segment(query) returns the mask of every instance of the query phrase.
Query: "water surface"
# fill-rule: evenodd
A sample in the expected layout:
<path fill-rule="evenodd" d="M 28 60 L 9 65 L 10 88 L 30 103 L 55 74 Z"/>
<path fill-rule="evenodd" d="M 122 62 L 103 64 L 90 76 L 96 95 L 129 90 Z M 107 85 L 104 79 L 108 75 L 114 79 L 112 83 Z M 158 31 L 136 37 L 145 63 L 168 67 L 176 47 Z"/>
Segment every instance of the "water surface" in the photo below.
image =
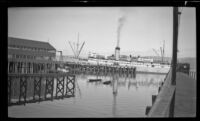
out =
<path fill-rule="evenodd" d="M 38 103 L 30 103 L 25 105 L 14 106 L 8 107 L 8 116 L 13 117 L 146 117 L 145 112 L 146 106 L 151 106 L 152 104 L 151 96 L 158 93 L 158 89 L 159 85 L 164 79 L 165 75 L 147 74 L 138 74 L 134 77 L 130 76 L 109 75 L 105 76 L 89 75 L 80 74 L 76 76 L 75 93 L 75 97 L 60 99 L 61 100 L 46 101 Z M 101 82 L 92 82 L 92 83 L 87 80 L 91 79 L 99 78 L 103 81 L 111 81 L 111 84 L 106 85 Z"/>

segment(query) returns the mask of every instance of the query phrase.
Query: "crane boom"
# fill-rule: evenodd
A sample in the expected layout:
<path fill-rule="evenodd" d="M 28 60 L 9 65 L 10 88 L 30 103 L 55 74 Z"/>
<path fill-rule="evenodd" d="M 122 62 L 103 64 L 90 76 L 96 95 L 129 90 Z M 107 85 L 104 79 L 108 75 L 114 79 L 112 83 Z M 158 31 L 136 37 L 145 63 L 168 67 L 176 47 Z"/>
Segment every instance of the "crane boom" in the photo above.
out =
<path fill-rule="evenodd" d="M 74 49 L 75 55 L 76 58 L 77 56 L 77 54 L 75 42 L 73 42 Z"/>
<path fill-rule="evenodd" d="M 71 48 L 74 54 L 75 58 L 79 59 L 78 58 L 79 56 L 85 43 L 86 42 L 83 43 L 80 49 L 79 48 L 79 34 L 78 32 L 78 37 L 76 45 L 75 43 L 72 43 L 71 45 L 70 41 L 68 41 Z"/>
<path fill-rule="evenodd" d="M 86 42 L 84 42 L 81 47 L 79 51 L 78 56 L 78 58 L 80 54 L 85 43 Z"/>
<path fill-rule="evenodd" d="M 156 50 L 154 48 L 153 51 L 157 54 L 155 55 L 160 56 Z"/>
<path fill-rule="evenodd" d="M 68 41 L 71 48 L 73 52 L 75 57 L 76 57 L 76 54 L 70 42 Z"/>
<path fill-rule="evenodd" d="M 163 61 L 163 52 L 162 47 L 160 47 L 161 55 L 162 63 Z"/>

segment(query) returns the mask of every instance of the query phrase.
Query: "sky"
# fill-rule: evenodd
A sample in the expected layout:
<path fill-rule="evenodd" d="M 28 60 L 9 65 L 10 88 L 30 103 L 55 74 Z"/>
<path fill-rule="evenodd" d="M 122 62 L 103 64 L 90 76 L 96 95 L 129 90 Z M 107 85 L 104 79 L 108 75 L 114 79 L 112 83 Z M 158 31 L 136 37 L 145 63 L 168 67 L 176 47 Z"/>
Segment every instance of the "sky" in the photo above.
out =
<path fill-rule="evenodd" d="M 165 41 L 165 56 L 172 57 L 173 22 L 173 7 L 12 7 L 8 9 L 8 36 L 26 39 L 49 42 L 53 46 L 59 51 L 63 51 L 63 55 L 73 55 L 73 52 L 68 42 L 77 43 L 79 32 L 79 48 L 84 41 L 85 43 L 80 55 L 81 56 L 87 56 L 89 52 L 94 52 L 106 55 L 114 54 L 115 47 L 117 46 L 117 39 L 119 38 L 120 53 L 123 54 L 137 56 L 139 55 L 144 56 L 156 56 L 154 49 L 160 54 L 160 47 L 163 46 L 163 41 Z M 178 57 L 196 57 L 196 17 L 195 8 L 191 7 L 183 7 L 179 25 L 178 48 Z"/>

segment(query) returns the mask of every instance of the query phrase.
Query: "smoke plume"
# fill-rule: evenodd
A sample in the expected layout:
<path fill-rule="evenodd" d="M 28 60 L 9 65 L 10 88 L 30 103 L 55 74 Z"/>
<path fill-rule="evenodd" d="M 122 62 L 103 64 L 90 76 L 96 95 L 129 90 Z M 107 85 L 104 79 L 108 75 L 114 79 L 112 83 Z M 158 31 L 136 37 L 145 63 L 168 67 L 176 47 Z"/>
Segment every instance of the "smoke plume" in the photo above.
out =
<path fill-rule="evenodd" d="M 125 22 L 126 18 L 125 16 L 121 16 L 118 20 L 118 24 L 117 33 L 117 47 L 119 47 L 120 36 L 121 34 L 121 30 Z"/>

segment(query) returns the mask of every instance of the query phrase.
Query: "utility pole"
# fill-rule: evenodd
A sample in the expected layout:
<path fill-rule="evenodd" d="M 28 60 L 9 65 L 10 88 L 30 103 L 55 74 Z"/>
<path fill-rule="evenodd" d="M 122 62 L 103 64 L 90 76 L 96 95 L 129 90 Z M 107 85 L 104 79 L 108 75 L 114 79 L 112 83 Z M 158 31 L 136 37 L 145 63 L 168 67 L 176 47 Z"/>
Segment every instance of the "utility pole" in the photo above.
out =
<path fill-rule="evenodd" d="M 174 7 L 173 10 L 173 46 L 172 61 L 172 65 L 171 63 L 172 69 L 172 74 L 171 83 L 172 85 L 176 85 L 176 73 L 177 59 L 177 48 L 178 34 L 178 13 L 179 15 L 178 11 L 178 7 Z"/>
<path fill-rule="evenodd" d="M 171 84 L 171 85 L 176 86 L 176 74 L 177 58 L 177 51 L 178 35 L 178 14 L 181 14 L 178 11 L 178 7 L 174 7 L 173 10 L 173 46 L 172 61 L 172 65 L 171 63 L 172 69 Z M 175 100 L 176 88 L 175 91 L 174 91 L 170 106 L 169 111 L 169 117 L 174 117 L 174 110 L 175 104 Z"/>

